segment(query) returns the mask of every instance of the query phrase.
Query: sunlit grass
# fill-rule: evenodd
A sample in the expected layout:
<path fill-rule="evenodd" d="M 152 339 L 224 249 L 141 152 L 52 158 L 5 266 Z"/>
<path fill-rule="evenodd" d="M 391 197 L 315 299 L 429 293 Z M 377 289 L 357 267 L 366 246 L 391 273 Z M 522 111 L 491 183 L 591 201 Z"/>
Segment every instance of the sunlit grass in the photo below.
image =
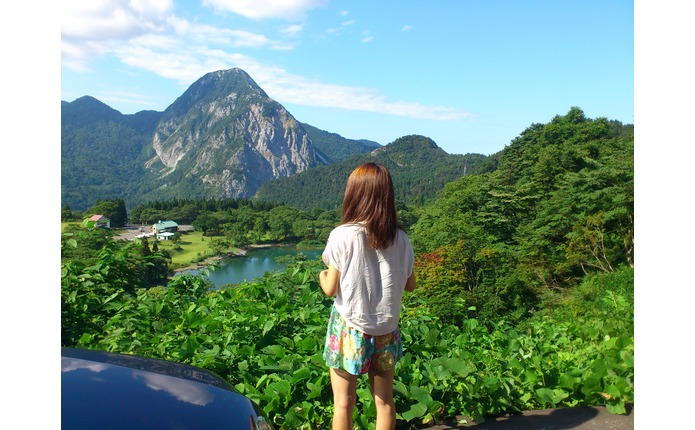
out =
<path fill-rule="evenodd" d="M 81 222 L 74 221 L 68 222 L 62 222 L 61 220 L 61 232 L 65 231 L 65 229 L 69 226 L 73 225 L 74 226 L 81 226 Z"/>
<path fill-rule="evenodd" d="M 209 246 L 211 238 L 202 235 L 202 232 L 194 231 L 181 233 L 181 239 L 178 245 L 173 241 L 158 241 L 159 249 L 168 251 L 172 259 L 170 267 L 174 268 L 178 268 L 199 263 L 207 258 L 214 257 L 215 253 Z M 225 252 L 236 252 L 241 251 L 237 248 L 231 247 Z"/>

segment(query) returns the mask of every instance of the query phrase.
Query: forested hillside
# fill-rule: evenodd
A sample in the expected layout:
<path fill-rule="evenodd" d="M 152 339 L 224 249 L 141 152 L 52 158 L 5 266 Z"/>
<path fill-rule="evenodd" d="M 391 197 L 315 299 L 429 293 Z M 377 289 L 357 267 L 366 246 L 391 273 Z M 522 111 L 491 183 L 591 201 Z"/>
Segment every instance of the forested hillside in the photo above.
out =
<path fill-rule="evenodd" d="M 143 182 L 145 161 L 154 154 L 151 145 L 152 134 L 161 114 L 153 111 L 143 111 L 133 115 L 124 115 L 92 97 L 85 96 L 70 103 L 63 102 L 61 112 L 61 201 L 73 208 L 85 209 L 100 201 L 118 197 L 127 201 L 132 201 L 146 189 Z"/>
<path fill-rule="evenodd" d="M 309 136 L 316 148 L 329 158 L 333 164 L 339 162 L 358 154 L 361 154 L 375 149 L 382 146 L 376 142 L 365 140 L 359 140 L 347 139 L 335 133 L 325 131 L 305 123 L 300 123 Z"/>
<path fill-rule="evenodd" d="M 299 208 L 311 209 L 315 208 L 334 209 L 341 205 L 347 178 L 352 170 L 360 164 L 369 161 L 381 162 L 389 168 L 394 182 L 396 199 L 403 203 L 419 205 L 432 199 L 444 186 L 448 182 L 463 176 L 478 172 L 487 156 L 478 154 L 450 155 L 437 146 L 435 142 L 424 136 L 412 135 L 399 138 L 389 144 L 364 154 L 351 157 L 342 162 L 327 166 L 320 166 L 307 172 L 269 182 L 260 187 L 254 196 L 256 200 L 273 202 Z"/>
<path fill-rule="evenodd" d="M 434 204 L 424 209 L 412 231 L 413 244 L 421 258 L 420 285 L 445 305 L 459 297 L 477 306 L 479 315 L 491 318 L 497 315 L 509 315 L 516 319 L 523 318 L 535 309 L 543 294 L 560 291 L 578 284 L 585 275 L 598 272 L 609 273 L 622 265 L 633 266 L 634 225 L 634 127 L 605 119 L 587 119 L 579 108 L 573 108 L 564 116 L 556 116 L 549 124 L 533 124 L 500 153 L 497 170 L 479 175 L 468 175 L 448 183 Z M 442 312 L 453 312 L 452 308 L 444 306 Z M 442 284 L 449 286 L 449 291 L 442 291 Z"/>

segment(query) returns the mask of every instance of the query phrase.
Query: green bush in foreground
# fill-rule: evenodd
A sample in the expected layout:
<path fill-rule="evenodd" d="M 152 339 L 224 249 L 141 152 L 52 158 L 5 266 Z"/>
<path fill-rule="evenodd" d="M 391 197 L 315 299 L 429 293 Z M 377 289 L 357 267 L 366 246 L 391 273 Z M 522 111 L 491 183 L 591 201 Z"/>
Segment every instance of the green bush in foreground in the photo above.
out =
<path fill-rule="evenodd" d="M 283 271 L 229 289 L 212 291 L 204 277 L 178 276 L 165 288 L 139 289 L 132 295 L 121 291 L 99 305 L 94 301 L 89 314 L 63 314 L 63 326 L 78 343 L 63 345 L 129 353 L 186 363 L 209 369 L 231 382 L 242 393 L 258 403 L 280 429 L 318 429 L 331 427 L 332 401 L 329 374 L 322 358 L 324 335 L 331 301 L 322 294 L 317 281 L 318 261 L 298 261 Z M 631 302 L 620 300 L 621 294 L 612 291 L 597 295 L 606 307 L 604 313 L 556 322 L 546 315 L 517 330 L 503 321 L 494 322 L 491 329 L 471 318 L 459 327 L 440 323 L 414 293 L 406 298 L 401 325 L 405 356 L 397 365 L 395 391 L 399 429 L 460 414 L 478 422 L 488 416 L 515 411 L 586 405 L 605 405 L 613 413 L 625 413 L 626 406 L 634 402 L 634 343 L 631 322 L 611 317 L 611 311 L 624 312 L 619 307 L 632 307 Z M 366 378 L 360 378 L 355 419 L 358 428 L 374 429 L 375 411 Z M 82 277 L 72 274 L 63 278 L 64 306 L 70 310 L 71 291 Z"/>

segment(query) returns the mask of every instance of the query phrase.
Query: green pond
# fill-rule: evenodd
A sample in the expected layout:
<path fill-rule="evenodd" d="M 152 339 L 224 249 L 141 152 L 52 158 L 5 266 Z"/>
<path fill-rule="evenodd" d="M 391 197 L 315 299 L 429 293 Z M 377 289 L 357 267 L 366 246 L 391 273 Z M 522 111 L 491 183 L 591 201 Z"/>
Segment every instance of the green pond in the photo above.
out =
<path fill-rule="evenodd" d="M 249 250 L 245 256 L 232 257 L 221 260 L 218 265 L 214 270 L 209 270 L 207 277 L 216 287 L 248 281 L 262 276 L 268 272 L 283 270 L 286 266 L 288 260 L 302 252 L 309 259 L 314 259 L 321 255 L 323 249 L 307 249 L 297 250 L 295 246 L 273 246 Z M 180 273 L 192 274 L 194 275 L 202 273 L 205 269 L 184 271 Z"/>

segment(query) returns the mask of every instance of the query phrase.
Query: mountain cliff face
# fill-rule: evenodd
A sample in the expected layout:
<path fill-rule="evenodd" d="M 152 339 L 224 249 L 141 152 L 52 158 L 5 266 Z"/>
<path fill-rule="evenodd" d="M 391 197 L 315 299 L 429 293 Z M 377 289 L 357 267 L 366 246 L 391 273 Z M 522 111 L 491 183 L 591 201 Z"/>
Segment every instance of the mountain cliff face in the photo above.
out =
<path fill-rule="evenodd" d="M 249 197 L 265 182 L 282 177 L 290 176 L 321 164 L 328 164 L 328 160 L 317 152 L 303 128 L 280 104 L 274 101 L 241 69 L 208 73 L 196 82 L 164 112 L 154 134 L 152 144 L 156 155 L 146 162 L 146 168 L 158 185 L 158 189 L 174 195 L 184 192 L 190 197 L 236 198 Z"/>
<path fill-rule="evenodd" d="M 100 200 L 122 198 L 129 207 L 148 201 L 176 198 L 250 198 L 263 183 L 297 174 L 313 167 L 329 164 L 337 148 L 333 145 L 318 150 L 305 129 L 283 106 L 273 100 L 240 68 L 208 73 L 193 84 L 163 112 L 144 111 L 131 115 L 124 115 L 92 97 L 86 96 L 69 103 L 61 102 L 61 140 L 62 204 L 78 210 L 85 210 Z M 347 152 L 367 150 L 359 147 L 349 147 Z"/>

